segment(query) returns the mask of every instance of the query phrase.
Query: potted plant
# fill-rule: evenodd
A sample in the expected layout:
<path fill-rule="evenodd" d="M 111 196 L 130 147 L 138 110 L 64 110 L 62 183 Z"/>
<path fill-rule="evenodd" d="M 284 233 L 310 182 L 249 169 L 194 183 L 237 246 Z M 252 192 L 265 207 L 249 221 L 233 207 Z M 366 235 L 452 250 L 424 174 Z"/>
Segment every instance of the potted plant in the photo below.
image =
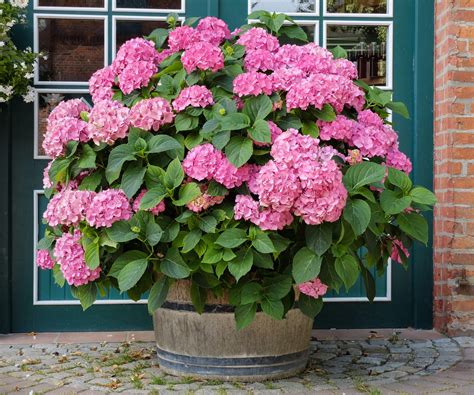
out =
<path fill-rule="evenodd" d="M 389 258 L 406 266 L 412 241 L 428 242 L 428 225 L 421 213 L 436 203 L 431 191 L 411 184 L 411 161 L 399 150 L 398 137 L 387 118 L 389 109 L 407 116 L 405 105 L 391 101 L 391 94 L 357 81 L 355 66 L 345 59 L 341 47 L 331 52 L 305 40 L 305 34 L 288 16 L 259 11 L 250 16 L 261 20 L 231 33 L 225 23 L 217 18 L 191 19 L 178 28 L 176 16 L 169 16 L 170 29 L 156 29 L 149 37 L 130 40 L 121 47 L 112 65 L 96 72 L 90 79 L 90 91 L 95 105 L 90 109 L 81 99 L 62 102 L 51 112 L 43 147 L 52 160 L 45 171 L 45 191 L 51 199 L 43 216 L 48 228 L 36 254 L 38 266 L 52 270 L 59 285 L 66 281 L 85 309 L 92 305 L 97 296 L 113 286 L 136 301 L 148 291 L 148 310 L 154 317 L 160 365 L 166 371 L 177 374 L 247 380 L 281 377 L 299 372 L 306 366 L 312 321 L 321 310 L 326 290 L 349 289 L 361 275 L 370 301 L 375 297 L 375 283 L 370 269 L 376 267 L 379 274 L 384 274 Z M 293 40 L 305 45 L 281 44 Z"/>

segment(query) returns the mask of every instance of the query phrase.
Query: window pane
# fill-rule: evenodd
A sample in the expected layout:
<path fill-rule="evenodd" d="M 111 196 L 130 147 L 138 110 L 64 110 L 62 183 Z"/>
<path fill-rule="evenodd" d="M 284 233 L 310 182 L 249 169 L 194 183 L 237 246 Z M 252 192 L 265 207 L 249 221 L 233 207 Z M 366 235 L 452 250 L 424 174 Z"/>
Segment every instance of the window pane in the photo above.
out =
<path fill-rule="evenodd" d="M 42 92 L 38 94 L 38 117 L 35 121 L 38 129 L 37 142 L 38 151 L 36 154 L 39 156 L 46 156 L 42 146 L 47 126 L 47 120 L 50 113 L 61 101 L 66 100 L 81 98 L 89 104 L 93 102 L 92 101 L 89 94 L 85 93 L 48 93 Z"/>
<path fill-rule="evenodd" d="M 338 45 L 342 47 L 347 51 L 349 59 L 356 65 L 359 74 L 359 78 L 372 85 L 385 86 L 387 81 L 387 43 L 386 43 L 388 28 L 387 26 L 347 25 L 327 25 L 327 48 L 330 49 Z"/>
<path fill-rule="evenodd" d="M 177 9 L 181 9 L 181 4 L 182 6 L 181 0 L 116 0 L 116 8 L 124 8 L 147 9 L 171 9 L 169 10 Z"/>
<path fill-rule="evenodd" d="M 353 13 L 376 14 L 387 14 L 387 0 L 327 0 L 327 11 L 330 13 Z"/>
<path fill-rule="evenodd" d="M 47 54 L 47 59 L 39 59 L 39 77 L 41 81 L 88 81 L 90 75 L 98 69 L 104 67 L 104 21 L 88 19 L 62 19 L 38 18 L 39 38 L 39 50 Z"/>
<path fill-rule="evenodd" d="M 291 13 L 314 13 L 316 9 L 316 0 L 251 0 L 251 11 L 264 10 L 272 12 Z"/>
<path fill-rule="evenodd" d="M 48 7 L 79 7 L 100 8 L 104 8 L 104 0 L 38 0 L 38 5 Z"/>
<path fill-rule="evenodd" d="M 118 50 L 123 43 L 130 39 L 137 37 L 141 37 L 149 35 L 154 29 L 159 28 L 163 28 L 167 29 L 168 25 L 166 21 L 137 20 L 136 20 L 116 20 L 116 49 Z"/>

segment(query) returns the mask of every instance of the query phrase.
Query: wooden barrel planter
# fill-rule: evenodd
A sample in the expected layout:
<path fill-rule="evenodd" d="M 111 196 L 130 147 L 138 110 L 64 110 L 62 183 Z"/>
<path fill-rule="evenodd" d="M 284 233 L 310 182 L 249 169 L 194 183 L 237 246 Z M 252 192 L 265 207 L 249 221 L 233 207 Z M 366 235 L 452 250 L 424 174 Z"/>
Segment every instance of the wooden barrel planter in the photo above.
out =
<path fill-rule="evenodd" d="M 289 377 L 297 374 L 304 370 L 308 360 L 312 321 L 297 309 L 290 310 L 284 320 L 275 320 L 261 312 L 257 312 L 255 320 L 251 325 L 240 331 L 236 329 L 234 318 L 233 307 L 229 305 L 226 297 L 216 298 L 209 297 L 204 313 L 200 315 L 194 311 L 190 296 L 190 283 L 186 281 L 179 281 L 171 287 L 166 303 L 154 313 L 154 324 L 158 359 L 162 370 L 173 375 L 210 379 L 248 381 L 258 381 Z"/>

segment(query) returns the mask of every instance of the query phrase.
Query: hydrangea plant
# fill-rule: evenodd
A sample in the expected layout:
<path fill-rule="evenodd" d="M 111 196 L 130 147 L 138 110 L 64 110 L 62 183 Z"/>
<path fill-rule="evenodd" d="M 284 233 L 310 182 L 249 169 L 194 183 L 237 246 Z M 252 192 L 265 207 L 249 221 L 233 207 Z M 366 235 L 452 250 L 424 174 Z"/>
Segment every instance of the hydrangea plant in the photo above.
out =
<path fill-rule="evenodd" d="M 0 0 L 0 103 L 4 103 L 16 96 L 22 96 L 25 102 L 30 102 L 34 100 L 34 89 L 30 86 L 30 82 L 34 75 L 33 72 L 34 63 L 37 58 L 38 54 L 33 53 L 30 48 L 23 50 L 18 49 L 13 42 L 10 35 L 12 26 L 21 23 L 25 23 L 26 19 L 25 14 L 25 10 L 28 5 L 28 0 Z"/>
<path fill-rule="evenodd" d="M 52 270 L 58 285 L 70 284 L 72 293 L 86 309 L 112 286 L 137 301 L 147 291 L 149 312 L 161 307 L 174 280 L 191 279 L 191 295 L 196 311 L 202 312 L 208 295 L 228 293 L 239 329 L 249 324 L 259 309 L 276 319 L 283 319 L 288 310 L 297 307 L 312 319 L 321 311 L 325 292 L 351 288 L 361 275 L 370 301 L 376 296 L 372 269 L 382 276 L 390 258 L 406 266 L 412 241 L 428 242 L 428 225 L 421 212 L 430 209 L 436 198 L 427 188 L 411 185 L 411 161 L 399 149 L 398 137 L 388 119 L 389 109 L 407 116 L 405 105 L 391 101 L 391 94 L 358 81 L 355 67 L 338 47 L 332 52 L 306 41 L 306 34 L 287 16 L 260 11 L 250 16 L 261 21 L 231 32 L 223 21 L 213 17 L 189 20 L 182 26 L 175 26 L 176 16 L 170 16 L 170 29 L 155 29 L 149 37 L 132 39 L 121 47 L 111 65 L 94 73 L 89 82 L 94 105 L 91 109 L 79 99 L 62 102 L 51 112 L 43 147 L 52 159 L 44 173 L 45 190 L 50 199 L 44 218 L 47 228 L 36 255 L 39 267 Z"/>

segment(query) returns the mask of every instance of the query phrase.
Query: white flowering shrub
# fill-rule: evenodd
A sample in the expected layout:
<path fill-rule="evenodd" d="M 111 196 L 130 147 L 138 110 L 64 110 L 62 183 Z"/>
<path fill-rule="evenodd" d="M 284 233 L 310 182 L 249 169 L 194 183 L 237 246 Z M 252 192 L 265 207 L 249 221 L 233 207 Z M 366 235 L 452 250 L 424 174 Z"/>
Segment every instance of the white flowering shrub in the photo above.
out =
<path fill-rule="evenodd" d="M 34 63 L 38 55 L 32 52 L 31 48 L 22 49 L 18 49 L 11 38 L 11 28 L 17 24 L 26 23 L 26 18 L 25 14 L 28 4 L 28 0 L 9 0 L 11 1 L 0 0 L 0 103 L 4 103 L 9 101 L 15 96 L 21 95 L 26 103 L 34 100 L 34 91 L 30 84 L 33 74 Z"/>

